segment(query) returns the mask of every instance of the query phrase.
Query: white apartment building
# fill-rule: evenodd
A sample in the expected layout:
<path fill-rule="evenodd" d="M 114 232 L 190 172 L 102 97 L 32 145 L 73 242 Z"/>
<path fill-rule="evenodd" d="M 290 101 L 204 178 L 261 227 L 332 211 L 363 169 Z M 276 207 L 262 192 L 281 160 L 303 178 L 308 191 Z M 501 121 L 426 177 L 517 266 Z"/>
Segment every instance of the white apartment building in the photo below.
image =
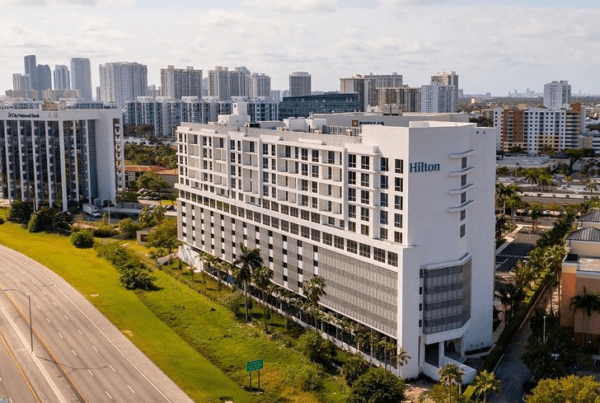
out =
<path fill-rule="evenodd" d="M 298 96 L 311 95 L 311 75 L 307 72 L 294 72 L 289 75 L 289 96 Z"/>
<path fill-rule="evenodd" d="M 246 77 L 246 86 L 247 96 L 250 98 L 269 98 L 271 94 L 271 77 L 263 73 L 253 73 Z"/>
<path fill-rule="evenodd" d="M 70 75 L 68 67 L 65 65 L 56 65 L 53 73 L 54 83 L 54 89 L 63 91 L 66 90 L 70 90 Z"/>
<path fill-rule="evenodd" d="M 79 91 L 79 95 L 84 102 L 92 102 L 92 94 L 91 73 L 90 62 L 88 58 L 72 58 L 70 63 L 71 67 L 71 83 L 72 89 Z M 96 100 L 101 101 L 98 97 Z"/>
<path fill-rule="evenodd" d="M 139 96 L 144 96 L 147 88 L 147 66 L 141 64 L 126 62 L 122 63 L 107 63 L 99 65 L 100 81 L 100 99 L 99 101 L 116 105 L 120 109 L 124 109 L 126 101 L 135 99 Z"/>
<path fill-rule="evenodd" d="M 195 267 L 203 267 L 198 255 L 202 250 L 231 263 L 240 255 L 240 242 L 251 248 L 260 248 L 262 258 L 273 273 L 273 282 L 302 296 L 303 281 L 319 275 L 325 279 L 326 293 L 319 302 L 323 310 L 339 318 L 348 318 L 386 339 L 396 341 L 412 359 L 394 372 L 410 379 L 423 373 L 437 380 L 437 370 L 448 362 L 459 364 L 466 351 L 492 346 L 492 310 L 494 271 L 494 182 L 495 128 L 479 128 L 474 124 L 450 122 L 414 121 L 403 127 L 364 125 L 359 135 L 335 135 L 182 123 L 177 132 L 179 166 L 178 231 L 181 242 L 180 256 Z M 339 341 L 341 330 L 325 322 L 320 329 Z M 476 371 L 463 365 L 466 383 L 473 379 Z M 355 351 L 355 340 L 346 338 L 342 344 Z"/>
<path fill-rule="evenodd" d="M 509 151 L 512 147 L 520 147 L 531 155 L 536 155 L 543 150 L 552 150 L 556 152 L 563 150 L 580 148 L 580 136 L 585 130 L 585 107 L 577 102 L 569 107 L 553 108 L 547 108 L 507 109 L 497 108 L 493 110 L 494 127 L 498 129 L 497 150 Z"/>
<path fill-rule="evenodd" d="M 27 109 L 0 109 L 0 196 L 12 200 L 34 201 L 36 208 L 41 205 L 60 206 L 65 212 L 69 207 L 88 202 L 102 203 L 107 200 L 115 202 L 116 190 L 124 187 L 125 179 L 123 143 L 121 125 L 121 112 L 116 109 L 108 109 L 96 103 L 97 109 L 74 109 L 56 104 L 32 104 Z"/>
<path fill-rule="evenodd" d="M 544 85 L 544 89 L 543 104 L 546 108 L 553 109 L 557 109 L 562 108 L 570 104 L 571 100 L 571 87 L 565 79 L 560 81 L 555 81 L 548 83 Z"/>
<path fill-rule="evenodd" d="M 459 87 L 459 77 L 455 71 L 445 72 L 447 71 L 438 71 L 435 75 L 431 77 L 431 82 L 434 83 L 434 82 L 443 85 L 448 85 L 452 86 Z"/>
<path fill-rule="evenodd" d="M 165 69 L 161 69 L 161 95 L 170 98 L 179 99 L 191 96 L 202 97 L 202 70 L 195 70 L 192 65 L 185 68 L 187 69 L 175 69 L 174 66 L 170 65 Z"/>
<path fill-rule="evenodd" d="M 454 113 L 458 111 L 458 88 L 453 85 L 443 85 L 433 82 L 429 85 L 423 85 L 421 88 L 421 112 L 426 113 Z"/>
<path fill-rule="evenodd" d="M 359 94 L 359 99 L 362 104 L 362 111 L 366 111 L 369 106 L 373 106 L 378 104 L 378 97 L 377 88 L 383 87 L 392 88 L 394 87 L 399 88 L 403 86 L 403 76 L 395 72 L 391 74 L 377 75 L 370 73 L 367 75 L 355 74 L 350 78 L 340 78 L 340 93 L 348 93 L 355 92 Z"/>

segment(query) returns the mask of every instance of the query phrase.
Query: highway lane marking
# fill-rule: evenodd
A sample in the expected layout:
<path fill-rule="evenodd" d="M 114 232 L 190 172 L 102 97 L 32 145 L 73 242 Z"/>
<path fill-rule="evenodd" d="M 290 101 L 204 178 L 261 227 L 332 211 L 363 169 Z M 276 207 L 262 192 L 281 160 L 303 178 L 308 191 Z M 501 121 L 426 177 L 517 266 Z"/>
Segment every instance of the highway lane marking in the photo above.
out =
<path fill-rule="evenodd" d="M 69 318 L 65 313 L 64 316 L 68 321 L 69 319 Z"/>
<path fill-rule="evenodd" d="M 47 294 L 43 289 L 42 292 L 44 295 L 48 295 Z"/>
<path fill-rule="evenodd" d="M 62 340 L 64 338 L 60 332 L 58 332 L 58 334 L 61 338 Z"/>
<path fill-rule="evenodd" d="M 77 329 L 80 334 L 83 335 L 83 333 L 79 328 Z"/>
<path fill-rule="evenodd" d="M 127 385 L 127 386 L 131 391 L 134 395 L 136 392 L 129 386 L 131 385 Z"/>
<path fill-rule="evenodd" d="M 77 355 L 77 354 L 73 349 L 71 350 L 76 357 Z"/>
<path fill-rule="evenodd" d="M 47 316 L 46 318 L 47 322 L 50 323 L 52 322 L 50 320 Z"/>
<path fill-rule="evenodd" d="M 38 309 L 42 309 L 38 306 L 40 305 L 35 304 L 35 305 Z"/>
<path fill-rule="evenodd" d="M 109 367 L 115 372 L 116 372 L 115 368 L 111 365 L 109 363 Z"/>
<path fill-rule="evenodd" d="M 87 370 L 92 377 L 94 376 L 90 369 Z"/>
<path fill-rule="evenodd" d="M 97 353 L 98 351 L 98 350 L 93 344 L 92 347 Z"/>
<path fill-rule="evenodd" d="M 53 304 L 56 308 L 57 307 L 59 306 L 55 303 L 57 302 L 53 302 Z"/>
<path fill-rule="evenodd" d="M 110 398 L 109 399 L 113 400 L 111 396 L 108 392 L 109 391 L 105 391 L 106 395 Z"/>
<path fill-rule="evenodd" d="M 35 280 L 32 279 L 31 282 L 34 284 L 36 284 Z"/>

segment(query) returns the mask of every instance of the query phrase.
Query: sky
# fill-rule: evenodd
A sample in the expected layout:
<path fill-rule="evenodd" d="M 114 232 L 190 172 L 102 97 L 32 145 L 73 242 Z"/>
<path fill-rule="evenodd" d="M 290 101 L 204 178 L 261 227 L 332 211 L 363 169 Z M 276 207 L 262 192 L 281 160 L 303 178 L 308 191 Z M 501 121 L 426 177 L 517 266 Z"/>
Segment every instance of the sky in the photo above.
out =
<path fill-rule="evenodd" d="M 0 93 L 12 87 L 12 73 L 24 73 L 23 56 L 35 53 L 39 64 L 48 64 L 53 69 L 56 64 L 69 65 L 71 57 L 88 57 L 91 61 L 93 86 L 98 85 L 98 65 L 107 62 L 127 61 L 148 65 L 148 84 L 160 85 L 160 69 L 170 65 L 180 68 L 190 66 L 207 71 L 217 65 L 230 67 L 245 66 L 251 71 L 272 76 L 272 89 L 287 89 L 289 72 L 306 71 L 311 73 L 313 90 L 330 91 L 339 89 L 339 78 L 360 74 L 403 74 L 405 84 L 416 87 L 427 83 L 436 71 L 457 71 L 460 87 L 468 94 L 489 92 L 499 97 L 515 90 L 522 92 L 527 88 L 541 92 L 545 83 L 557 80 L 568 80 L 574 93 L 600 93 L 600 1 L 572 1 L 568 4 L 554 0 L 266 0 L 0 0 Z"/>

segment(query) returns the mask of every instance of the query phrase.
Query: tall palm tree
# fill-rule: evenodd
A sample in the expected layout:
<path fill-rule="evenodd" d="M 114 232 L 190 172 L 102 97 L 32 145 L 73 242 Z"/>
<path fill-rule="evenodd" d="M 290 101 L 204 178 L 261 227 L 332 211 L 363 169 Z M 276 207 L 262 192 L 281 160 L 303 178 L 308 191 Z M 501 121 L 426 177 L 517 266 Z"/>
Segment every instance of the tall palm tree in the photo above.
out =
<path fill-rule="evenodd" d="M 512 227 L 514 228 L 516 224 L 515 225 L 516 215 L 516 210 L 521 207 L 522 207 L 524 203 L 523 202 L 521 197 L 519 194 L 515 194 L 506 199 L 506 206 L 511 208 L 511 215 Z"/>
<path fill-rule="evenodd" d="M 264 313 L 264 319 L 265 333 L 268 333 L 268 325 L 267 321 L 268 315 L 268 306 L 267 301 L 268 295 L 267 295 L 271 284 L 271 280 L 273 276 L 272 272 L 268 268 L 264 266 L 260 266 L 252 271 L 252 281 L 255 285 L 255 286 L 261 290 L 261 295 L 263 303 Z"/>
<path fill-rule="evenodd" d="M 583 295 L 577 295 L 571 298 L 570 306 L 574 311 L 581 310 L 584 320 L 587 316 L 586 325 L 586 348 L 589 343 L 589 319 L 594 311 L 600 312 L 600 293 L 596 291 L 592 290 L 588 290 L 585 286 L 583 289 Z M 587 314 L 585 317 L 584 314 Z"/>
<path fill-rule="evenodd" d="M 321 297 L 326 295 L 325 288 L 325 281 L 323 277 L 313 276 L 309 281 L 305 281 L 303 289 L 305 295 L 314 311 L 319 310 L 318 304 Z M 313 315 L 315 320 L 315 329 L 316 327 L 316 316 L 318 315 Z"/>
<path fill-rule="evenodd" d="M 450 402 L 453 384 L 457 384 L 459 389 L 459 394 L 461 393 L 462 381 L 463 372 L 454 364 L 452 363 L 448 363 L 437 371 L 440 376 L 440 382 L 448 388 L 448 398 Z"/>
<path fill-rule="evenodd" d="M 479 396 L 483 395 L 484 398 L 483 402 L 487 403 L 487 397 L 488 393 L 500 393 L 500 382 L 493 373 L 489 373 L 486 369 L 476 376 L 472 385 L 474 388 L 475 393 Z"/>
<path fill-rule="evenodd" d="M 549 174 L 543 174 L 538 177 L 538 183 L 541 187 L 542 192 L 544 190 L 544 186 L 549 186 L 553 184 L 554 183 L 551 175 Z"/>
<path fill-rule="evenodd" d="M 538 221 L 539 219 L 542 215 L 544 209 L 542 205 L 540 203 L 534 202 L 529 207 L 530 211 L 529 213 L 532 220 L 532 232 L 536 232 L 538 228 Z"/>
<path fill-rule="evenodd" d="M 248 298 L 247 287 L 248 283 L 251 279 L 252 272 L 257 268 L 263 266 L 263 260 L 260 255 L 260 251 L 258 248 L 252 249 L 247 248 L 243 243 L 240 243 L 241 251 L 240 255 L 234 262 L 233 274 L 237 282 L 243 285 L 245 300 L 245 314 L 246 322 L 249 322 L 248 305 Z"/>

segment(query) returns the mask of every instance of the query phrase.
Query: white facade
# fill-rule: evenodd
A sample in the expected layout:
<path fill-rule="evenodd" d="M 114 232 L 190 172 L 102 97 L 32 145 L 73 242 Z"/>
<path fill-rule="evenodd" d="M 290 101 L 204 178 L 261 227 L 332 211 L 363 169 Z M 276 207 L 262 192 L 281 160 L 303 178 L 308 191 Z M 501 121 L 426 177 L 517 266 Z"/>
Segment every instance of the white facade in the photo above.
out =
<path fill-rule="evenodd" d="M 361 135 L 333 135 L 189 124 L 181 125 L 177 131 L 179 165 L 179 237 L 183 244 L 179 251 L 185 260 L 200 267 L 199 252 L 204 251 L 229 262 L 235 261 L 241 241 L 249 248 L 259 247 L 265 264 L 273 271 L 275 283 L 301 295 L 303 281 L 315 276 L 324 277 L 327 294 L 320 299 L 323 309 L 339 318 L 346 317 L 383 337 L 396 341 L 412 358 L 399 370 L 402 377 L 413 378 L 422 372 L 435 379 L 439 368 L 453 360 L 448 357 L 447 348 L 464 357 L 464 352 L 492 345 L 492 310 L 494 263 L 494 180 L 495 128 L 478 128 L 473 123 L 411 122 L 409 127 L 363 126 Z M 324 324 L 321 329 L 336 338 L 341 332 L 334 325 Z M 464 366 L 467 379 L 472 379 L 476 371 Z"/>
<path fill-rule="evenodd" d="M 141 64 L 124 62 L 126 63 L 106 63 L 99 66 L 100 80 L 100 101 L 116 105 L 119 109 L 123 109 L 127 101 L 136 99 L 139 96 L 144 96 L 147 88 L 147 66 Z"/>
<path fill-rule="evenodd" d="M 92 100 L 91 68 L 89 59 L 85 58 L 71 58 L 71 81 L 72 89 L 79 91 L 79 95 L 84 102 L 91 102 Z M 99 97 L 95 100 L 100 101 Z"/>
<path fill-rule="evenodd" d="M 294 72 L 289 75 L 289 90 L 290 96 L 298 96 L 311 95 L 312 88 L 311 85 L 311 75 L 306 72 Z"/>
<path fill-rule="evenodd" d="M 0 109 L 0 180 L 2 197 L 12 200 L 34 201 L 36 208 L 45 203 L 51 206 L 60 205 L 64 211 L 70 206 L 93 201 L 102 202 L 106 200 L 115 201 L 117 189 L 123 188 L 125 182 L 123 142 L 121 127 L 121 112 L 115 109 L 68 109 L 56 106 L 55 110 L 35 109 Z"/>
<path fill-rule="evenodd" d="M 68 67 L 64 65 L 56 65 L 54 72 L 54 90 L 70 90 L 70 75 Z"/>
<path fill-rule="evenodd" d="M 571 95 L 571 87 L 565 79 L 560 81 L 554 81 L 550 83 L 544 85 L 544 90 L 543 105 L 548 108 L 552 109 L 556 109 L 564 107 L 570 103 Z"/>
<path fill-rule="evenodd" d="M 254 73 L 246 77 L 246 87 L 247 93 L 246 95 L 250 98 L 269 98 L 271 94 L 271 77 L 263 73 Z"/>
<path fill-rule="evenodd" d="M 161 69 L 161 95 L 170 98 L 179 99 L 190 96 L 202 97 L 202 70 L 195 70 L 192 65 L 185 68 L 187 69 L 176 69 L 171 64 L 165 69 Z"/>
<path fill-rule="evenodd" d="M 430 85 L 423 85 L 421 88 L 421 112 L 426 113 L 454 113 L 458 111 L 458 87 L 451 85 L 441 85 L 433 81 Z"/>

